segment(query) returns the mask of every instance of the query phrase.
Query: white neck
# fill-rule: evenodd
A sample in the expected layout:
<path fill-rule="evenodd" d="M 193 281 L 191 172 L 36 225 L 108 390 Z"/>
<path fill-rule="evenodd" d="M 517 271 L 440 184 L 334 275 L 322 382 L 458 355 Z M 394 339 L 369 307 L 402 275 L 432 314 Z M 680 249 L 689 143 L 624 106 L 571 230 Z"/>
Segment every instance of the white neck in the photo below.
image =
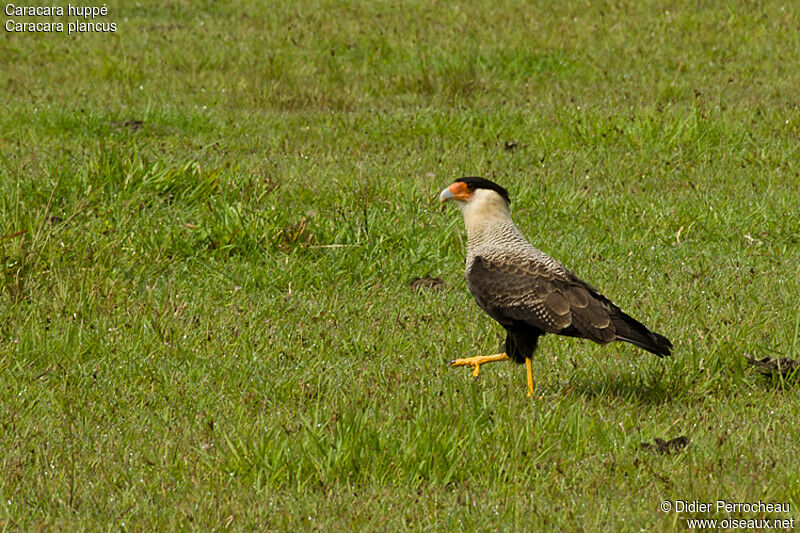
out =
<path fill-rule="evenodd" d="M 510 216 L 508 205 L 502 197 L 494 191 L 486 189 L 477 189 L 469 202 L 458 203 L 464 217 L 468 240 L 470 244 L 481 242 L 499 229 L 503 228 L 508 229 L 512 228 L 517 231 Z"/>

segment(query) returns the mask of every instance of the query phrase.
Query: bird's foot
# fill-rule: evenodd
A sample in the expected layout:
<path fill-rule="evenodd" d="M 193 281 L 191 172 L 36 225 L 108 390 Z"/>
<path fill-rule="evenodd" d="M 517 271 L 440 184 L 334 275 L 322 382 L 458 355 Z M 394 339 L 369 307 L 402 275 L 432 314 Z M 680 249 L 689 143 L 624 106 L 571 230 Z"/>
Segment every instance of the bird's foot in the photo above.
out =
<path fill-rule="evenodd" d="M 507 354 L 503 353 L 498 354 L 481 356 L 476 356 L 468 358 L 458 359 L 452 361 L 450 366 L 472 366 L 473 370 L 472 375 L 474 378 L 478 378 L 480 370 L 480 365 L 491 362 L 506 360 L 510 359 Z"/>

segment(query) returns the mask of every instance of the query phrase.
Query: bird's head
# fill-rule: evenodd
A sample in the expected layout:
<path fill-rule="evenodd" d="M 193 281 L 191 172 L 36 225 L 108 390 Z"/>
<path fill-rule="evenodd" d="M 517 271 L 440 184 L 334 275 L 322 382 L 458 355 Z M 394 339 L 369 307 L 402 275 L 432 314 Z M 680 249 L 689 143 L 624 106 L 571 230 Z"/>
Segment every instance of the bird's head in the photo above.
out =
<path fill-rule="evenodd" d="M 498 209 L 507 213 L 510 200 L 507 190 L 501 186 L 487 179 L 479 177 L 464 177 L 456 180 L 439 194 L 440 202 L 454 200 L 462 211 L 466 212 L 478 208 Z"/>

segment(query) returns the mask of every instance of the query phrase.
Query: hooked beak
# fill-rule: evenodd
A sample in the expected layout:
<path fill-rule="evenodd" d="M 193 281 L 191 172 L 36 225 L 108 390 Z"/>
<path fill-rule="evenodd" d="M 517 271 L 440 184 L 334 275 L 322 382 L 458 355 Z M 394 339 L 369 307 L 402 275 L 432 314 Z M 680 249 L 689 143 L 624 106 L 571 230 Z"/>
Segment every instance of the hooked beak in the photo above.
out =
<path fill-rule="evenodd" d="M 449 187 L 445 189 L 440 193 L 439 198 L 440 202 L 445 202 L 449 200 L 453 200 L 454 196 L 452 192 Z"/>

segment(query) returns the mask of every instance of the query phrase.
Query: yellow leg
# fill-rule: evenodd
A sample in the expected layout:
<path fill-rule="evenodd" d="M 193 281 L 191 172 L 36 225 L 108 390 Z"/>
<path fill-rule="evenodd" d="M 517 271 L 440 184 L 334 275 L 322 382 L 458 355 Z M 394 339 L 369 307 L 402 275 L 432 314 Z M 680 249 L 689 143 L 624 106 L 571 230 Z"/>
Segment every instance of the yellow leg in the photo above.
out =
<path fill-rule="evenodd" d="M 480 365 L 491 362 L 507 360 L 510 359 L 508 355 L 504 353 L 484 356 L 478 356 L 462 359 L 457 359 L 451 362 L 451 366 L 473 366 L 473 371 L 472 376 L 476 378 L 478 377 L 480 369 Z"/>
<path fill-rule="evenodd" d="M 534 390 L 532 372 L 532 361 L 529 356 L 526 360 L 527 381 L 528 389 L 528 397 L 532 397 Z"/>

